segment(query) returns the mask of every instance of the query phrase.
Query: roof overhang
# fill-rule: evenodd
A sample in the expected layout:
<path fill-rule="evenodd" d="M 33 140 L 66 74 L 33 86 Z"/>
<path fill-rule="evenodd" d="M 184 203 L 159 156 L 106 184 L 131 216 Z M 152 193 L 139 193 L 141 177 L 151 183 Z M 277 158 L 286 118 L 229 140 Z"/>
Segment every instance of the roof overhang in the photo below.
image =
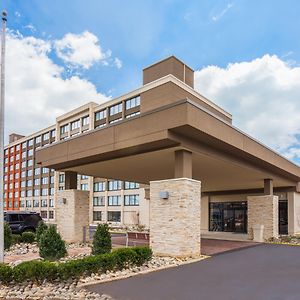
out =
<path fill-rule="evenodd" d="M 70 170 L 83 174 L 99 177 L 129 180 L 145 183 L 154 180 L 170 178 L 174 177 L 174 151 L 178 149 L 186 149 L 193 152 L 193 178 L 201 180 L 203 189 L 207 191 L 223 189 L 227 190 L 247 188 L 257 188 L 263 186 L 263 178 L 274 178 L 274 186 L 295 186 L 300 179 L 300 171 L 299 167 L 219 118 L 189 99 L 184 99 L 160 108 L 100 129 L 96 129 L 67 140 L 57 142 L 36 152 L 36 161 L 43 166 L 63 171 Z"/>

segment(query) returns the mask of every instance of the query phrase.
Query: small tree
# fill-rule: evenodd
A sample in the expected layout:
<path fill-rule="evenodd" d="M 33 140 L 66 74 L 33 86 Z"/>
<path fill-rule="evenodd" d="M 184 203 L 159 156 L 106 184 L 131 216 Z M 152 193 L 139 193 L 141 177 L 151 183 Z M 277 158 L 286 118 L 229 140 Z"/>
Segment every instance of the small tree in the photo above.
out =
<path fill-rule="evenodd" d="M 109 232 L 109 228 L 107 224 L 99 224 L 94 235 L 92 249 L 92 254 L 96 255 L 101 254 L 107 253 L 111 252 L 112 246 L 111 240 L 111 236 Z"/>
<path fill-rule="evenodd" d="M 12 243 L 12 232 L 10 227 L 8 223 L 5 223 L 4 226 L 4 249 L 8 249 L 7 250 L 11 247 Z"/>
<path fill-rule="evenodd" d="M 38 226 L 36 232 L 36 240 L 38 244 L 40 243 L 40 239 L 42 235 L 48 228 L 48 226 L 42 221 L 41 220 L 38 224 Z"/>
<path fill-rule="evenodd" d="M 39 253 L 41 257 L 47 260 L 54 261 L 52 260 L 57 260 L 63 257 L 67 254 L 65 243 L 62 239 L 60 235 L 57 231 L 55 227 L 56 226 L 50 225 L 44 233 L 40 236 L 39 247 Z"/>

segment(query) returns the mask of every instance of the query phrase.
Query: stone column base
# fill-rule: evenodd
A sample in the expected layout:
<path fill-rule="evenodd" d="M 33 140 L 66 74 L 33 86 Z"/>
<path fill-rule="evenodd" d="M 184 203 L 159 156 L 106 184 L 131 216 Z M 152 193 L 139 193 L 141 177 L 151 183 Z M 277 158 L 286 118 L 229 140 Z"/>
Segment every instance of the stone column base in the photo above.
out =
<path fill-rule="evenodd" d="M 186 178 L 179 178 L 177 179 L 154 181 L 150 182 L 150 245 L 154 255 L 179 257 L 187 257 L 189 256 L 196 257 L 200 255 L 201 238 L 200 234 L 201 198 L 201 182 Z"/>
<path fill-rule="evenodd" d="M 278 238 L 278 196 L 270 195 L 266 195 L 262 196 L 247 196 L 248 218 L 248 235 L 250 239 L 253 239 L 253 226 L 258 225 L 264 225 L 263 234 L 263 239 L 266 240 L 273 237 Z"/>
<path fill-rule="evenodd" d="M 90 232 L 89 231 L 89 191 L 73 190 L 61 190 L 57 192 L 56 204 L 56 214 L 57 228 L 60 233 L 65 241 L 69 243 L 74 242 L 84 242 L 84 228 L 86 228 L 86 233 Z M 88 238 L 88 234 L 86 234 L 86 238 Z"/>

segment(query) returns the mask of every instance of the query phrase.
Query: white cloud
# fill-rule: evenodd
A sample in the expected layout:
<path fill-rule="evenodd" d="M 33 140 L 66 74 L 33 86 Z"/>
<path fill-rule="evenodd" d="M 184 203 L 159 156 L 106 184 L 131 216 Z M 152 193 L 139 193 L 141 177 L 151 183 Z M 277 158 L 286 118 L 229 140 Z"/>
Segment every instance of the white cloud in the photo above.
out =
<path fill-rule="evenodd" d="M 26 25 L 24 27 L 25 29 L 29 29 L 32 33 L 36 32 L 36 28 L 31 24 Z"/>
<path fill-rule="evenodd" d="M 114 63 L 118 69 L 122 68 L 122 61 L 118 58 L 117 57 L 114 59 Z"/>
<path fill-rule="evenodd" d="M 219 20 L 233 7 L 233 3 L 228 3 L 226 7 L 219 13 L 213 16 L 212 15 L 212 20 L 215 22 Z"/>
<path fill-rule="evenodd" d="M 77 76 L 72 76 L 65 78 L 62 76 L 64 69 L 55 64 L 49 57 L 52 46 L 52 42 L 32 37 L 24 37 L 10 33 L 7 37 L 6 78 L 6 133 L 14 132 L 27 135 L 55 123 L 55 118 L 60 115 L 78 106 L 93 100 L 98 103 L 108 100 L 106 96 L 97 92 L 96 87 L 90 82 Z"/>
<path fill-rule="evenodd" d="M 15 15 L 17 18 L 21 17 L 21 16 L 20 12 L 16 11 L 15 10 Z"/>
<path fill-rule="evenodd" d="M 289 158 L 296 159 L 300 158 L 300 79 L 300 67 L 295 66 L 287 63 L 276 56 L 264 55 L 263 57 L 247 62 L 229 64 L 226 68 L 222 68 L 215 66 L 209 66 L 200 70 L 195 73 L 195 86 L 198 91 L 220 105 L 233 114 L 233 124 L 281 153 Z"/>
<path fill-rule="evenodd" d="M 76 67 L 82 67 L 88 69 L 95 63 L 101 61 L 105 64 L 107 64 L 107 59 L 112 55 L 110 50 L 104 52 L 100 46 L 98 38 L 93 34 L 87 31 L 80 34 L 75 34 L 69 33 L 65 35 L 62 39 L 55 41 L 55 47 L 58 58 L 59 57 L 64 61 Z"/>

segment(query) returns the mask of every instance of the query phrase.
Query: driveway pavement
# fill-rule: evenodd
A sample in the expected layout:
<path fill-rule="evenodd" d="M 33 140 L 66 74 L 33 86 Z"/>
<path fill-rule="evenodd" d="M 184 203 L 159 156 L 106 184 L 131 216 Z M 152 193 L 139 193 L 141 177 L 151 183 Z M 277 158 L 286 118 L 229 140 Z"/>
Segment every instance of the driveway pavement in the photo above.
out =
<path fill-rule="evenodd" d="M 300 247 L 278 245 L 264 244 L 257 246 L 224 253 L 196 263 L 181 266 L 134 277 L 109 283 L 91 286 L 87 289 L 103 294 L 108 294 L 118 300 L 210 300 L 214 299 L 231 300 L 300 300 Z"/>

